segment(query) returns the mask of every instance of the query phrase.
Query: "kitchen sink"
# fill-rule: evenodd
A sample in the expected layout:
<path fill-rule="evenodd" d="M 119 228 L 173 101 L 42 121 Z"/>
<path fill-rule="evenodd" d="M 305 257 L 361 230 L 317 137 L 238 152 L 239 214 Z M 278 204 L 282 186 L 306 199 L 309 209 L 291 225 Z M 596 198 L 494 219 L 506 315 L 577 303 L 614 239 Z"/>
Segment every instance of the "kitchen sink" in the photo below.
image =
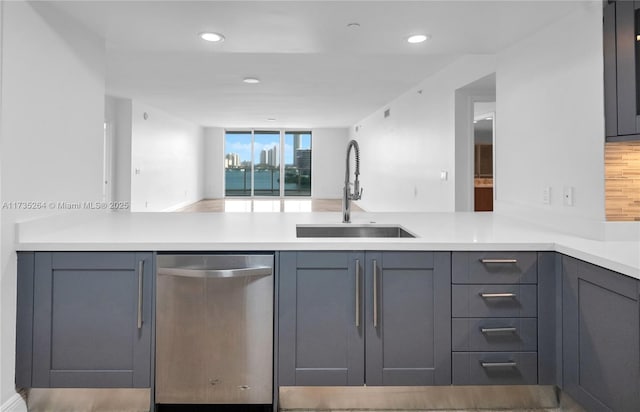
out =
<path fill-rule="evenodd" d="M 344 224 L 340 225 L 296 225 L 296 236 L 299 238 L 414 238 L 417 236 L 398 225 L 366 224 L 359 225 L 351 224 Z"/>

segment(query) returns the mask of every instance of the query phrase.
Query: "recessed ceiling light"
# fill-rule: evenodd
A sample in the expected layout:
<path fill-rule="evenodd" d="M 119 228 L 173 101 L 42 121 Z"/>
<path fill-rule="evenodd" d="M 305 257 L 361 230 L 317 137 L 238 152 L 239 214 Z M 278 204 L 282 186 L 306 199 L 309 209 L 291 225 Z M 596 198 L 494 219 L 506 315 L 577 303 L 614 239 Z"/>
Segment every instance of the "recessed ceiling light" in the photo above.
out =
<path fill-rule="evenodd" d="M 251 84 L 255 84 L 260 83 L 260 80 L 258 78 L 254 77 L 245 77 L 243 80 L 244 83 Z"/>
<path fill-rule="evenodd" d="M 491 120 L 494 118 L 490 117 L 486 117 L 485 120 Z"/>
<path fill-rule="evenodd" d="M 421 43 L 429 39 L 430 37 L 427 35 L 421 34 L 417 34 L 419 35 L 413 35 L 409 37 L 408 37 L 407 41 L 412 44 Z"/>
<path fill-rule="evenodd" d="M 347 23 L 347 27 L 351 29 L 356 29 L 360 28 L 360 24 L 356 22 L 352 22 L 348 24 Z"/>
<path fill-rule="evenodd" d="M 277 120 L 274 118 L 267 118 L 267 121 L 271 122 L 275 122 Z"/>
<path fill-rule="evenodd" d="M 221 42 L 225 40 L 225 36 L 221 34 L 212 32 L 204 32 L 199 34 L 199 35 L 203 40 L 211 42 Z"/>

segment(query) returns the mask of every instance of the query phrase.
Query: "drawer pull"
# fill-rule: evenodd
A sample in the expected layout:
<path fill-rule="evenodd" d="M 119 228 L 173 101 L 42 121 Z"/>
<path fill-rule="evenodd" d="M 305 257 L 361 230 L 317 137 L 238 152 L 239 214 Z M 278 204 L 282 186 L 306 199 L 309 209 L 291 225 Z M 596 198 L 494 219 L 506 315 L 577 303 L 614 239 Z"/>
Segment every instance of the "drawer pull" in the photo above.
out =
<path fill-rule="evenodd" d="M 514 335 L 517 331 L 517 327 L 499 327 L 497 328 L 482 328 L 480 329 L 483 334 L 500 333 L 514 333 Z"/>
<path fill-rule="evenodd" d="M 138 263 L 138 290 L 137 313 L 137 329 L 140 330 L 143 324 L 143 284 L 144 264 L 144 260 L 140 260 Z"/>
<path fill-rule="evenodd" d="M 486 258 L 488 259 L 480 259 L 481 263 L 486 264 L 514 264 L 518 263 L 518 259 L 490 259 Z"/>
<path fill-rule="evenodd" d="M 372 263 L 373 265 L 373 320 L 374 328 L 378 328 L 378 292 L 379 288 L 378 283 L 378 276 L 377 261 L 374 259 Z"/>
<path fill-rule="evenodd" d="M 360 262 L 358 258 L 355 261 L 355 325 L 358 329 L 360 326 L 360 317 L 361 319 L 360 310 Z"/>
<path fill-rule="evenodd" d="M 480 296 L 485 299 L 500 298 L 510 298 L 515 299 L 517 294 L 513 293 L 480 293 Z"/>
<path fill-rule="evenodd" d="M 482 362 L 481 360 L 481 366 L 486 369 L 491 368 L 515 368 L 517 367 L 517 363 L 512 361 L 506 362 Z"/>

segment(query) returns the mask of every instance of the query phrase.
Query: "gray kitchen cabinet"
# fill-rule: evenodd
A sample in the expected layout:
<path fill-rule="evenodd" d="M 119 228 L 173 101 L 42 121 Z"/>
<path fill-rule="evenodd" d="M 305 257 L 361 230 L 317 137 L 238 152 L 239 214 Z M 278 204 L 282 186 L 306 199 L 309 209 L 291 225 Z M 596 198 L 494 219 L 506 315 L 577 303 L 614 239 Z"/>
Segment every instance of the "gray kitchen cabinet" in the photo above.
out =
<path fill-rule="evenodd" d="M 142 388 L 151 386 L 151 327 L 154 265 L 152 253 L 117 252 L 20 252 L 18 258 L 18 298 L 16 383 L 18 387 L 49 388 L 81 387 L 86 388 Z"/>
<path fill-rule="evenodd" d="M 428 385 L 451 384 L 450 361 L 450 253 L 423 252 L 281 252 L 280 257 L 279 304 L 279 386 L 330 385 Z"/>
<path fill-rule="evenodd" d="M 638 79 L 640 78 L 639 47 L 636 36 L 640 34 L 638 21 L 640 14 L 640 1 L 624 0 L 613 1 L 609 0 L 605 4 L 603 12 L 603 41 L 605 108 L 605 125 L 606 137 L 608 141 L 630 140 L 640 140 L 640 85 Z"/>
<path fill-rule="evenodd" d="M 563 390 L 583 405 L 587 410 L 610 411 L 640 411 L 640 344 L 639 285 L 635 279 L 568 257 L 563 257 L 562 265 L 563 271 Z"/>
<path fill-rule="evenodd" d="M 279 324 L 278 351 L 279 373 L 279 386 L 299 386 L 324 385 L 339 386 L 364 384 L 364 332 L 360 314 L 364 307 L 362 298 L 364 253 L 334 252 L 281 252 L 279 260 L 279 304 L 278 308 Z"/>
<path fill-rule="evenodd" d="M 556 283 L 558 261 L 555 254 L 547 252 L 515 251 L 493 251 L 489 252 L 452 252 L 452 379 L 454 385 L 527 385 L 538 384 L 551 385 L 557 382 L 556 330 L 557 318 L 555 308 L 558 299 Z"/>
<path fill-rule="evenodd" d="M 412 252 L 380 252 L 366 254 L 366 277 L 365 286 L 366 314 L 365 318 L 366 348 L 366 385 L 396 385 L 400 386 L 423 385 L 449 385 L 451 381 L 451 312 L 450 253 Z"/>

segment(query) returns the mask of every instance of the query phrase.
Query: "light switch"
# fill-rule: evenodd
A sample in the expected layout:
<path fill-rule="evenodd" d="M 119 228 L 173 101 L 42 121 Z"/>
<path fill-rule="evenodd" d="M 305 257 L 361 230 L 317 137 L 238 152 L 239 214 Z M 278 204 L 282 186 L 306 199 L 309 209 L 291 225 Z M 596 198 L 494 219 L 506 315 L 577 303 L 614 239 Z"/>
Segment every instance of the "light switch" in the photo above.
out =
<path fill-rule="evenodd" d="M 570 186 L 564 186 L 563 191 L 563 204 L 566 206 L 574 206 L 574 187 Z"/>
<path fill-rule="evenodd" d="M 543 204 L 545 204 L 549 205 L 551 202 L 551 187 L 545 187 L 543 190 Z"/>

